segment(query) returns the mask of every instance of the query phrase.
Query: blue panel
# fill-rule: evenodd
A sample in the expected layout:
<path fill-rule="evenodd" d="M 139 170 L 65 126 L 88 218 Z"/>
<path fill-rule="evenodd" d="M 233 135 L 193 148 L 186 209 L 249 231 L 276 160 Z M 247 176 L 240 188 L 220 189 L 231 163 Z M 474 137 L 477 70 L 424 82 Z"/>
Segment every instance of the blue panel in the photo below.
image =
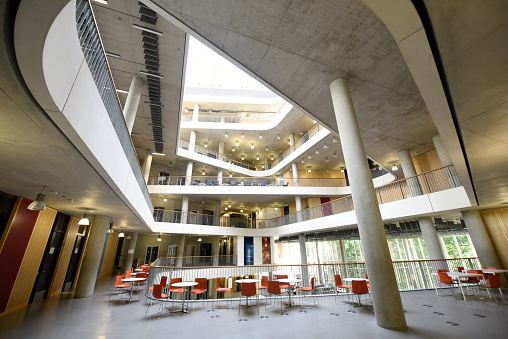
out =
<path fill-rule="evenodd" d="M 254 254 L 253 241 L 253 237 L 244 237 L 244 265 L 254 265 Z"/>
<path fill-rule="evenodd" d="M 109 236 L 111 234 L 107 233 L 102 252 L 99 266 L 97 274 L 97 277 L 99 277 L 101 271 L 103 260 L 105 253 Z"/>

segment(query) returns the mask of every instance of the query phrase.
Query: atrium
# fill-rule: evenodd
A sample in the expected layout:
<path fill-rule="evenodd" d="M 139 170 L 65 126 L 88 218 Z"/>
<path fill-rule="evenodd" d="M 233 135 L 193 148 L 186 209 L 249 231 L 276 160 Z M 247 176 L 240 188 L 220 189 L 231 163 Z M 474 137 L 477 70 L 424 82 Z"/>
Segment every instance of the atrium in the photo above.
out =
<path fill-rule="evenodd" d="M 232 290 L 234 304 L 243 292 L 235 279 L 287 276 L 300 284 L 294 287 L 296 302 L 307 303 L 302 287 L 311 287 L 320 304 L 309 316 L 350 313 L 352 329 L 361 322 L 418 337 L 432 336 L 418 327 L 431 319 L 417 321 L 425 299 L 445 313 L 457 312 L 462 324 L 474 312 L 473 324 L 480 324 L 479 313 L 489 314 L 491 322 L 506 314 L 506 298 L 492 290 L 498 310 L 478 295 L 490 289 L 478 282 L 473 296 L 457 288 L 454 299 L 441 301 L 443 283 L 436 280 L 438 268 L 454 271 L 491 267 L 505 288 L 508 265 L 508 158 L 507 147 L 508 67 L 507 1 L 460 2 L 429 0 L 254 1 L 56 0 L 45 6 L 34 0 L 6 0 L 0 6 L 2 40 L 0 66 L 0 265 L 5 268 L 0 305 L 0 321 L 12 337 L 28 333 L 15 327 L 35 329 L 51 314 L 79 304 L 82 312 L 96 303 L 102 314 L 116 275 L 151 263 L 149 278 L 136 299 L 153 298 L 152 286 L 161 283 L 161 277 L 206 278 L 210 291 L 220 282 Z M 346 308 L 337 299 L 337 273 L 344 279 L 368 279 L 372 301 L 369 311 Z M 205 297 L 194 297 L 195 318 L 208 316 L 202 309 L 215 295 L 207 291 Z M 115 302 L 140 320 L 145 304 Z M 110 329 L 81 337 L 106 335 L 121 327 L 119 318 Z M 502 324 L 493 327 L 493 336 L 507 329 Z M 320 334 L 333 338 L 334 325 Z M 237 320 L 236 311 L 223 317 Z"/>

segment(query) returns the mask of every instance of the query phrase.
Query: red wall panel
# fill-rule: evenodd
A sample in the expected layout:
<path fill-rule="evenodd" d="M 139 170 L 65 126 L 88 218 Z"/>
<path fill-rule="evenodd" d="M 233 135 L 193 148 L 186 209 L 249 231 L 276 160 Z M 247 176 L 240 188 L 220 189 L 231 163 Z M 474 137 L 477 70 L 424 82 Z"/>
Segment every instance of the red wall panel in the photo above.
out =
<path fill-rule="evenodd" d="M 0 266 L 2 269 L 2 278 L 0 281 L 0 313 L 5 311 L 10 295 L 13 287 L 28 244 L 40 211 L 33 211 L 26 209 L 32 201 L 22 198 L 15 215 L 10 226 L 2 248 L 0 254 Z"/>

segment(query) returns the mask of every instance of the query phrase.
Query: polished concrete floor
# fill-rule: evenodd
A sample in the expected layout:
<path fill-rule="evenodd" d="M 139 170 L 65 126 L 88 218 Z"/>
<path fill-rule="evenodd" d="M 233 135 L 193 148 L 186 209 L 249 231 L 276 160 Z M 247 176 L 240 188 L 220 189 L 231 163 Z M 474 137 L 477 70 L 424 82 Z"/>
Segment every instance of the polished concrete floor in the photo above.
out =
<path fill-rule="evenodd" d="M 409 330 L 400 332 L 383 329 L 376 325 L 374 315 L 370 309 L 358 308 L 352 314 L 350 305 L 332 297 L 319 297 L 319 308 L 305 308 L 302 312 L 298 306 L 290 309 L 285 316 L 280 314 L 280 307 L 265 311 L 264 304 L 260 307 L 258 316 L 256 306 L 238 313 L 238 303 L 234 302 L 234 309 L 223 308 L 211 310 L 211 304 L 203 311 L 201 302 L 188 314 L 177 313 L 171 314 L 165 309 L 161 316 L 145 317 L 144 292 L 134 296 L 134 301 L 130 303 L 113 301 L 108 303 L 110 289 L 114 282 L 112 278 L 99 279 L 93 298 L 73 299 L 67 294 L 35 303 L 25 309 L 0 318 L 0 338 L 163 338 L 284 338 L 460 338 L 508 338 L 508 304 L 503 302 L 496 306 L 483 301 L 469 300 L 456 300 L 451 296 L 438 297 L 433 290 L 401 293 Z M 157 305 L 150 310 L 157 311 Z"/>

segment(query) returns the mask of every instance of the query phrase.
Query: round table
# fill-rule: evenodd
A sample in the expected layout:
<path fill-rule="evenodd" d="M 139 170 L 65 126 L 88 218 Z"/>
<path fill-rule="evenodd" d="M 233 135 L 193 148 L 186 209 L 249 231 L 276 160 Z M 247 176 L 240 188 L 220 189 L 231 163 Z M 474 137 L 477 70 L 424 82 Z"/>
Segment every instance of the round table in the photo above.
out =
<path fill-rule="evenodd" d="M 129 302 L 133 301 L 132 300 L 132 294 L 134 285 L 138 282 L 143 281 L 146 279 L 144 278 L 125 278 L 127 279 L 122 279 L 122 282 L 131 282 L 131 288 Z"/>
<path fill-rule="evenodd" d="M 351 281 L 355 280 L 358 281 L 364 281 L 369 282 L 369 279 L 365 278 L 342 278 L 342 280 L 347 281 Z"/>
<path fill-rule="evenodd" d="M 281 279 L 277 279 L 278 282 L 284 283 L 297 285 L 300 281 L 301 283 L 301 279 L 287 278 L 283 278 Z M 288 298 L 289 308 L 293 307 L 292 306 L 291 299 L 291 286 L 287 289 L 288 293 Z"/>
<path fill-rule="evenodd" d="M 185 288 L 186 287 L 190 287 L 198 285 L 198 283 L 196 282 L 179 282 L 171 284 L 171 286 L 176 287 L 181 287 Z M 180 312 L 185 313 L 189 313 L 189 312 L 185 310 L 185 301 L 188 297 L 189 291 L 189 289 L 185 289 L 185 295 L 183 299 L 182 300 L 182 308 Z"/>
<path fill-rule="evenodd" d="M 134 269 L 134 271 L 138 272 L 143 271 L 143 269 Z"/>

